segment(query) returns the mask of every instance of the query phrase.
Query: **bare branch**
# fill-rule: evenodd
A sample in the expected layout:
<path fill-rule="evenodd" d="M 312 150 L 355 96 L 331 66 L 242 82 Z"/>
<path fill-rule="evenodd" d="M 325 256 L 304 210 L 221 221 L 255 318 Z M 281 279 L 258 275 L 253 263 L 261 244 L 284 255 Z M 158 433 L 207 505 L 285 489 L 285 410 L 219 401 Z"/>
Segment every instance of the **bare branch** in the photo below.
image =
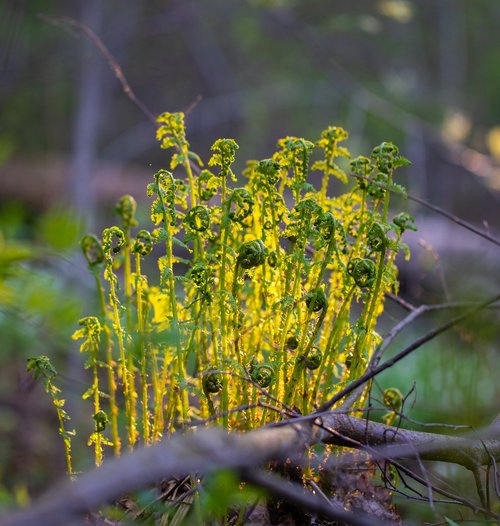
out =
<path fill-rule="evenodd" d="M 448 219 L 460 226 L 498 246 L 500 246 L 500 240 L 481 230 L 461 219 L 457 216 L 437 206 L 432 204 L 425 200 L 416 196 L 409 194 L 405 194 L 404 197 L 419 204 Z M 402 195 L 399 190 L 395 190 L 384 184 L 373 180 L 369 177 L 355 174 L 348 174 L 352 177 L 358 179 L 363 179 L 378 187 L 382 188 L 397 195 Z"/>
<path fill-rule="evenodd" d="M 0 519 L 0 526 L 33 526 L 41 524 L 64 525 L 105 503 L 112 501 L 124 494 L 147 486 L 165 478 L 181 477 L 194 472 L 201 474 L 220 469 L 248 470 L 272 460 L 282 460 L 302 454 L 307 446 L 319 441 L 351 447 L 367 447 L 374 459 L 413 458 L 417 455 L 422 459 L 455 463 L 471 469 L 500 460 L 500 441 L 463 438 L 404 430 L 332 412 L 317 419 L 315 427 L 311 427 L 311 420 L 299 423 L 297 418 L 287 422 L 287 426 L 269 427 L 242 434 L 228 434 L 219 429 L 204 429 L 196 433 L 178 434 L 158 444 L 137 450 L 105 463 L 102 467 L 81 476 L 73 483 L 61 485 L 53 490 L 29 509 Z M 273 484 L 266 478 L 267 489 Z"/>
<path fill-rule="evenodd" d="M 452 504 L 459 504 L 467 507 L 471 509 L 475 512 L 479 512 L 491 515 L 486 509 L 482 509 L 473 502 L 460 496 L 454 494 L 446 490 L 433 485 L 433 491 L 438 494 L 442 495 L 452 500 Z M 406 467 L 399 463 L 395 462 L 391 462 L 397 469 L 420 484 L 425 486 L 427 481 Z"/>
<path fill-rule="evenodd" d="M 229 435 L 221 429 L 216 428 L 185 435 L 177 434 L 170 439 L 149 447 L 137 450 L 107 462 L 101 467 L 81 476 L 74 482 L 57 487 L 29 509 L 5 518 L 0 519 L 0 526 L 37 526 L 41 524 L 49 524 L 53 526 L 64 526 L 71 524 L 71 520 L 121 496 L 125 493 L 143 488 L 164 478 L 180 477 L 190 473 L 205 473 L 218 469 L 232 469 L 239 470 L 256 466 L 270 460 L 282 460 L 296 453 L 302 452 L 310 439 L 310 427 L 291 425 L 281 429 L 262 429 L 244 434 L 236 434 Z"/>
<path fill-rule="evenodd" d="M 479 438 L 464 438 L 417 431 L 406 430 L 345 415 L 332 412 L 318 419 L 317 424 L 324 429 L 318 432 L 317 440 L 328 443 L 350 447 L 370 446 L 370 452 L 382 458 L 414 458 L 418 455 L 423 460 L 447 462 L 461 465 L 471 470 L 491 463 L 492 459 L 500 460 L 500 441 L 495 439 L 483 440 Z"/>
<path fill-rule="evenodd" d="M 371 515 L 369 516 L 363 513 L 346 511 L 340 506 L 328 501 L 325 497 L 308 491 L 298 484 L 284 479 L 274 474 L 260 470 L 245 470 L 242 475 L 244 479 L 290 502 L 294 502 L 309 512 L 320 515 L 331 520 L 345 522 L 350 525 L 357 526 L 379 526 L 392 524 L 386 521 L 382 521 Z"/>
<path fill-rule="evenodd" d="M 113 73 L 120 83 L 124 92 L 127 96 L 156 127 L 157 125 L 155 116 L 137 96 L 131 87 L 126 78 L 121 67 L 101 39 L 89 26 L 70 17 L 66 16 L 51 16 L 39 13 L 38 18 L 54 25 L 66 25 L 77 29 L 85 34 L 92 42 L 103 56 Z"/>
<path fill-rule="evenodd" d="M 374 377 L 383 371 L 391 367 L 395 364 L 432 339 L 448 330 L 459 323 L 499 300 L 500 300 L 500 293 L 480 304 L 461 315 L 454 318 L 448 322 L 430 331 L 426 334 L 416 340 L 411 344 L 391 358 L 387 360 L 381 365 L 370 370 L 347 386 L 320 406 L 315 414 L 319 415 L 327 411 L 348 394 L 365 384 Z"/>

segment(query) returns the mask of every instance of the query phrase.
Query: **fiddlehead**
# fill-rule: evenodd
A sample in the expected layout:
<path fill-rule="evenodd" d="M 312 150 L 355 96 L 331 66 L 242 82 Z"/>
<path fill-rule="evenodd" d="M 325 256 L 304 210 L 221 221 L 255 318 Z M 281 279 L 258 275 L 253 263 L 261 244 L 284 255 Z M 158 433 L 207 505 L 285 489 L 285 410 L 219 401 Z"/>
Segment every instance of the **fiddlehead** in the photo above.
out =
<path fill-rule="evenodd" d="M 252 240 L 242 244 L 238 252 L 237 261 L 240 267 L 246 270 L 256 267 L 264 263 L 266 256 L 266 250 L 262 240 Z"/>
<path fill-rule="evenodd" d="M 367 235 L 367 241 L 369 248 L 375 252 L 381 252 L 385 250 L 389 245 L 389 239 L 386 234 L 389 228 L 388 226 L 377 222 L 374 222 L 368 230 Z"/>
<path fill-rule="evenodd" d="M 153 247 L 153 240 L 151 235 L 149 231 L 142 229 L 137 234 L 132 248 L 132 252 L 141 256 L 147 256 L 152 251 Z"/>
<path fill-rule="evenodd" d="M 99 265 L 103 263 L 105 259 L 104 251 L 101 243 L 95 235 L 87 234 L 82 238 L 81 243 L 81 248 L 84 256 L 88 263 L 90 269 L 92 269 Z"/>
<path fill-rule="evenodd" d="M 370 259 L 354 258 L 347 264 L 347 272 L 354 280 L 357 286 L 364 288 L 370 288 L 373 284 L 376 278 L 376 267 L 374 262 Z"/>
<path fill-rule="evenodd" d="M 183 219 L 183 223 L 187 226 L 186 227 L 195 232 L 203 232 L 207 231 L 210 227 L 211 222 L 210 211 L 206 206 L 202 205 L 197 205 L 190 210 Z"/>
<path fill-rule="evenodd" d="M 307 307 L 309 311 L 313 312 L 317 312 L 321 311 L 326 308 L 327 304 L 327 299 L 323 288 L 320 287 L 306 294 L 304 299 Z"/>
<path fill-rule="evenodd" d="M 137 221 L 135 217 L 136 210 L 137 206 L 135 199 L 130 195 L 126 195 L 121 197 L 115 207 L 115 212 L 121 217 L 122 226 L 124 230 L 128 230 L 132 227 L 137 226 Z"/>

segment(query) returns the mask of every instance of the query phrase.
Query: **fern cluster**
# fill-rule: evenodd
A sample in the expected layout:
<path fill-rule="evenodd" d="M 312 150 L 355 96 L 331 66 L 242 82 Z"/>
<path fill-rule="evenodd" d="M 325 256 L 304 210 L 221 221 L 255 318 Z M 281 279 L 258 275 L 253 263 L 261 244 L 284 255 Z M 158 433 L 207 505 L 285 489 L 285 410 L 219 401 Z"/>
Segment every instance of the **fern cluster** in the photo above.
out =
<path fill-rule="evenodd" d="M 366 157 L 352 158 L 343 144 L 348 135 L 342 128 L 330 126 L 316 143 L 298 137 L 281 138 L 272 158 L 248 162 L 240 179 L 232 172 L 239 145 L 232 139 L 216 140 L 206 167 L 186 139 L 183 113 L 160 115 L 157 135 L 162 148 L 172 151 L 169 170 L 159 170 L 146 191 L 152 199 L 150 228 L 136 223 L 134 198 L 125 195 L 115 208 L 122 222 L 105 230 L 100 237 L 89 235 L 82 240 L 82 250 L 94 275 L 101 304 L 100 312 L 82 320 L 73 338 L 84 340 L 80 350 L 86 353 L 94 382 L 83 396 L 92 399 L 95 429 L 88 443 L 94 446 L 96 463 L 101 464 L 105 445 L 119 453 L 125 442 L 131 449 L 139 440 L 148 445 L 177 428 L 210 418 L 231 429 L 250 429 L 281 418 L 280 407 L 308 413 L 364 371 L 371 354 L 380 339 L 375 324 L 383 310 L 385 293 L 397 289 L 396 253 L 406 246 L 400 240 L 405 229 L 413 228 L 410 215 L 388 216 L 391 192 L 404 193 L 404 189 L 393 181 L 394 170 L 409 163 L 392 143 L 381 143 Z M 332 176 L 347 185 L 350 173 L 356 182 L 340 196 L 328 195 Z M 143 259 L 154 258 L 158 269 L 158 279 L 143 274 Z M 322 174 L 321 184 L 312 185 L 310 174 Z"/>

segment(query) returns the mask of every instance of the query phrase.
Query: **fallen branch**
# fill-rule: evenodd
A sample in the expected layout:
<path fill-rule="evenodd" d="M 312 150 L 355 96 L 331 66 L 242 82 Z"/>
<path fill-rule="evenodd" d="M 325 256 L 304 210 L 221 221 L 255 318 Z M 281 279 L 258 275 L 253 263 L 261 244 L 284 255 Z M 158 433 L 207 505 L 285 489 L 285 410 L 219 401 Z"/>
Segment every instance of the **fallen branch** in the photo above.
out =
<path fill-rule="evenodd" d="M 117 499 L 124 494 L 172 477 L 180 477 L 194 473 L 201 474 L 221 469 L 233 469 L 257 483 L 263 477 L 249 471 L 272 460 L 282 461 L 290 457 L 301 456 L 308 446 L 318 441 L 352 447 L 369 447 L 370 454 L 385 458 L 406 458 L 418 456 L 422 459 L 456 463 L 472 470 L 481 465 L 489 465 L 493 460 L 500 461 L 500 440 L 491 439 L 487 440 L 452 437 L 429 433 L 404 430 L 332 412 L 317 419 L 313 427 L 310 422 L 287 421 L 286 425 L 263 428 L 255 431 L 229 434 L 218 428 L 205 429 L 189 434 L 178 434 L 158 444 L 134 451 L 107 462 L 100 468 L 80 476 L 75 482 L 62 484 L 54 489 L 27 510 L 13 514 L 0 520 L 0 526 L 27 526 L 45 524 L 53 526 L 65 525 L 106 503 Z M 321 513 L 328 511 L 330 519 L 346 521 L 345 510 L 338 510 L 332 505 L 331 509 L 321 508 Z M 362 516 L 352 513 L 349 519 L 351 524 L 366 525 Z M 274 479 L 266 478 L 265 486 L 272 491 Z M 311 506 L 321 506 L 317 501 L 311 502 Z"/>
<path fill-rule="evenodd" d="M 448 436 L 434 433 L 406 430 L 333 412 L 317 421 L 322 430 L 317 437 L 320 442 L 352 447 L 370 447 L 370 453 L 381 459 L 397 459 L 418 457 L 423 460 L 446 462 L 460 465 L 472 471 L 481 466 L 491 465 L 492 459 L 496 461 L 500 460 L 500 440 Z"/>
<path fill-rule="evenodd" d="M 411 344 L 377 367 L 370 368 L 361 376 L 349 384 L 338 393 L 333 396 L 318 408 L 315 415 L 320 416 L 332 408 L 338 402 L 347 395 L 355 390 L 359 387 L 364 385 L 373 378 L 385 370 L 397 363 L 417 349 L 437 336 L 445 332 L 471 316 L 500 300 L 500 293 L 485 301 L 478 304 L 474 307 L 462 314 L 454 318 L 417 339 Z"/>

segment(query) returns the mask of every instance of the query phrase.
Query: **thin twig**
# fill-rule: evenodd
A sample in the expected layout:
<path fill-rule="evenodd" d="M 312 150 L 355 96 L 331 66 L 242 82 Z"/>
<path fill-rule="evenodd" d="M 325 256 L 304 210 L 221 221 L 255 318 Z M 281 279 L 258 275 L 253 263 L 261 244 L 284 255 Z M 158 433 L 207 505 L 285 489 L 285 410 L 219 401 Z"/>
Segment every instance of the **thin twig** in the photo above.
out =
<path fill-rule="evenodd" d="M 385 292 L 385 296 L 388 298 L 392 301 L 398 304 L 404 309 L 408 311 L 412 311 L 416 309 L 417 308 L 410 303 L 399 296 L 390 292 Z"/>
<path fill-rule="evenodd" d="M 401 196 L 417 203 L 448 219 L 462 227 L 485 239 L 498 246 L 500 246 L 500 240 L 481 230 L 461 219 L 457 216 L 416 196 L 407 193 L 403 194 L 398 190 L 392 188 L 386 184 L 375 181 L 369 177 L 350 173 L 348 175 L 356 179 L 361 179 L 392 193 Z"/>
<path fill-rule="evenodd" d="M 289 418 L 293 418 L 295 413 L 290 413 L 270 404 L 264 402 L 258 401 L 259 402 L 241 405 L 223 412 L 220 412 L 202 420 L 197 420 L 190 423 L 188 427 L 196 427 L 201 426 L 220 419 L 231 414 L 245 411 L 249 409 L 258 408 L 265 408 L 278 413 L 282 416 L 285 416 Z"/>
<path fill-rule="evenodd" d="M 370 370 L 347 386 L 320 406 L 316 412 L 318 416 L 327 411 L 348 394 L 366 383 L 374 377 L 394 365 L 398 362 L 429 341 L 488 306 L 500 299 L 500 293 L 481 303 L 474 308 L 442 325 L 437 328 L 430 331 L 426 334 L 416 340 L 411 344 L 391 358 L 387 360 L 381 365 Z"/>
<path fill-rule="evenodd" d="M 325 502 L 324 498 L 314 493 L 305 491 L 303 487 L 295 483 L 285 480 L 274 474 L 260 470 L 243 470 L 242 477 L 246 480 L 288 501 L 298 504 L 303 508 L 312 513 L 321 515 L 333 521 L 341 521 L 354 526 L 379 526 L 391 524 L 390 522 L 382 521 L 373 516 L 369 516 L 364 513 L 358 512 L 350 512 L 346 511 L 341 507 L 330 502 Z"/>
<path fill-rule="evenodd" d="M 475 512 L 488 512 L 488 510 L 482 508 L 473 502 L 440 488 L 433 486 L 433 490 L 437 493 L 454 500 L 459 503 L 471 509 Z M 403 472 L 408 476 L 417 482 L 426 487 L 426 481 L 421 477 L 400 463 L 391 461 L 397 468 Z M 494 516 L 490 511 L 490 516 Z"/>
<path fill-rule="evenodd" d="M 498 246 L 500 246 L 500 240 L 490 235 L 489 233 L 482 231 L 451 213 L 416 196 L 408 194 L 407 197 L 410 200 L 416 202 L 421 205 L 446 218 L 468 230 L 481 237 Z"/>
<path fill-rule="evenodd" d="M 105 59 L 108 65 L 120 83 L 124 92 L 127 96 L 156 127 L 158 126 L 155 116 L 137 96 L 131 87 L 126 78 L 121 67 L 111 53 L 100 37 L 96 35 L 94 31 L 89 26 L 70 17 L 66 16 L 53 16 L 39 13 L 38 18 L 54 25 L 60 25 L 64 24 L 77 29 L 85 34 L 94 44 Z"/>

